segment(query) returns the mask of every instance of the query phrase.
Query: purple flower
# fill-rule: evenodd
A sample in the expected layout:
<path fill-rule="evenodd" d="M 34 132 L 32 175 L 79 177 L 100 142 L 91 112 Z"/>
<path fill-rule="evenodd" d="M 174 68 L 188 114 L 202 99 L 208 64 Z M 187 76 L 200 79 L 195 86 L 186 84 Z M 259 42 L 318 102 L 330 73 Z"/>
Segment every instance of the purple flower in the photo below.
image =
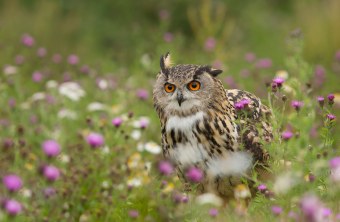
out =
<path fill-rule="evenodd" d="M 250 103 L 250 100 L 245 98 L 242 99 L 242 100 L 236 103 L 235 102 L 235 106 L 234 104 L 236 110 L 241 110 L 245 108 L 247 108 Z"/>
<path fill-rule="evenodd" d="M 334 94 L 330 94 L 326 97 L 328 98 L 328 103 L 329 105 L 333 105 L 334 103 L 334 98 L 335 98 Z"/>
<path fill-rule="evenodd" d="M 291 106 L 295 108 L 296 111 L 299 111 L 300 109 L 304 104 L 302 101 L 293 100 L 291 103 Z"/>
<path fill-rule="evenodd" d="M 170 32 L 166 32 L 163 37 L 164 41 L 168 43 L 172 42 L 174 38 L 173 34 Z"/>
<path fill-rule="evenodd" d="M 128 213 L 128 215 L 132 218 L 137 218 L 139 216 L 139 212 L 136 210 L 130 210 Z"/>
<path fill-rule="evenodd" d="M 255 66 L 258 68 L 267 69 L 265 68 L 269 68 L 272 66 L 272 62 L 271 59 L 267 58 L 262 58 L 264 59 L 260 59 L 256 62 Z"/>
<path fill-rule="evenodd" d="M 22 181 L 20 177 L 14 174 L 10 174 L 3 177 L 3 183 L 6 188 L 11 192 L 18 191 L 22 186 Z"/>
<path fill-rule="evenodd" d="M 256 55 L 254 53 L 250 52 L 246 53 L 244 57 L 247 62 L 251 63 L 255 61 L 256 59 Z"/>
<path fill-rule="evenodd" d="M 18 65 L 20 65 L 24 63 L 25 61 L 25 57 L 21 55 L 17 55 L 15 58 L 15 63 Z"/>
<path fill-rule="evenodd" d="M 281 135 L 282 139 L 283 139 L 287 141 L 291 138 L 292 138 L 293 134 L 291 131 L 287 130 L 283 132 L 282 133 Z"/>
<path fill-rule="evenodd" d="M 21 204 L 15 200 L 11 199 L 5 202 L 5 209 L 8 214 L 13 216 L 19 214 L 21 212 L 22 208 Z"/>
<path fill-rule="evenodd" d="M 24 34 L 21 39 L 22 44 L 28 47 L 32 47 L 34 45 L 35 41 L 33 37 L 28 34 Z"/>
<path fill-rule="evenodd" d="M 43 74 L 41 72 L 37 71 L 35 71 L 32 75 L 32 80 L 35 82 L 41 82 L 43 78 Z"/>
<path fill-rule="evenodd" d="M 272 82 L 276 84 L 278 88 L 281 88 L 283 83 L 285 82 L 285 79 L 284 79 L 280 77 L 276 77 L 272 80 L 274 81 Z"/>
<path fill-rule="evenodd" d="M 59 64 L 61 61 L 62 60 L 62 56 L 59 54 L 54 54 L 52 57 L 52 61 L 57 64 Z"/>
<path fill-rule="evenodd" d="M 123 122 L 123 119 L 119 117 L 115 117 L 117 118 L 112 119 L 112 123 L 115 127 L 119 127 Z"/>
<path fill-rule="evenodd" d="M 59 155 L 61 149 L 59 144 L 54 140 L 47 140 L 43 142 L 42 147 L 44 153 L 49 157 L 53 157 Z"/>
<path fill-rule="evenodd" d="M 45 48 L 41 47 L 39 48 L 38 48 L 37 52 L 37 56 L 41 58 L 45 57 L 47 53 L 47 50 Z"/>
<path fill-rule="evenodd" d="M 172 164 L 170 162 L 166 161 L 162 161 L 158 164 L 158 168 L 160 172 L 161 173 L 167 176 L 173 173 L 173 169 L 174 171 Z"/>
<path fill-rule="evenodd" d="M 319 65 L 318 64 L 315 68 L 314 75 L 314 81 L 316 86 L 319 87 L 323 84 L 325 80 L 325 76 L 326 72 L 323 66 Z"/>
<path fill-rule="evenodd" d="M 265 184 L 261 184 L 256 188 L 260 191 L 263 192 L 267 190 L 267 188 Z"/>
<path fill-rule="evenodd" d="M 189 197 L 185 195 L 183 195 L 181 201 L 183 203 L 188 203 L 189 199 Z"/>
<path fill-rule="evenodd" d="M 275 215 L 280 215 L 282 212 L 283 211 L 281 207 L 279 206 L 274 205 L 274 206 L 271 207 L 272 213 Z"/>
<path fill-rule="evenodd" d="M 148 127 L 150 121 L 149 120 L 145 118 L 141 118 L 139 122 L 140 126 L 140 128 L 144 129 Z"/>
<path fill-rule="evenodd" d="M 60 172 L 58 168 L 52 165 L 48 165 L 43 168 L 43 174 L 48 181 L 53 181 L 57 180 L 60 176 Z"/>
<path fill-rule="evenodd" d="M 16 105 L 16 100 L 14 98 L 10 98 L 8 101 L 8 105 L 10 108 L 14 108 Z"/>
<path fill-rule="evenodd" d="M 327 114 L 326 116 L 329 121 L 332 121 L 336 119 L 336 116 L 333 114 Z"/>
<path fill-rule="evenodd" d="M 79 57 L 76 55 L 73 54 L 69 55 L 67 60 L 70 65 L 75 65 L 79 63 Z"/>
<path fill-rule="evenodd" d="M 330 168 L 335 169 L 340 167 L 340 156 L 339 156 L 332 158 L 329 162 L 329 164 Z"/>
<path fill-rule="evenodd" d="M 300 202 L 300 207 L 302 212 L 305 219 L 305 221 L 312 222 L 322 221 L 321 220 L 323 216 L 322 213 L 322 208 L 323 208 L 322 204 L 316 196 L 312 195 L 307 195 L 303 197 Z"/>
<path fill-rule="evenodd" d="M 212 37 L 208 37 L 210 38 L 207 38 L 205 42 L 204 47 L 206 51 L 213 51 L 215 49 L 216 45 L 216 40 Z"/>
<path fill-rule="evenodd" d="M 203 173 L 200 169 L 193 167 L 191 168 L 186 172 L 186 176 L 190 181 L 195 182 L 200 182 L 203 178 Z"/>
<path fill-rule="evenodd" d="M 328 217 L 331 216 L 332 212 L 331 209 L 327 208 L 322 208 L 322 214 L 324 217 Z"/>
<path fill-rule="evenodd" d="M 214 208 L 211 208 L 209 211 L 209 215 L 213 217 L 216 217 L 218 214 L 218 209 Z"/>
<path fill-rule="evenodd" d="M 87 137 L 86 139 L 89 145 L 93 147 L 94 148 L 96 148 L 102 146 L 104 143 L 104 139 L 102 135 L 98 133 L 90 133 Z"/>
<path fill-rule="evenodd" d="M 324 102 L 325 98 L 321 96 L 318 96 L 317 99 L 318 102 L 321 107 L 323 107 L 324 106 Z"/>
<path fill-rule="evenodd" d="M 48 187 L 44 189 L 43 192 L 45 197 L 48 198 L 49 198 L 55 195 L 56 194 L 56 190 L 52 187 Z"/>
<path fill-rule="evenodd" d="M 149 94 L 147 90 L 143 89 L 138 89 L 136 94 L 139 99 L 143 100 L 147 100 L 149 96 Z"/>

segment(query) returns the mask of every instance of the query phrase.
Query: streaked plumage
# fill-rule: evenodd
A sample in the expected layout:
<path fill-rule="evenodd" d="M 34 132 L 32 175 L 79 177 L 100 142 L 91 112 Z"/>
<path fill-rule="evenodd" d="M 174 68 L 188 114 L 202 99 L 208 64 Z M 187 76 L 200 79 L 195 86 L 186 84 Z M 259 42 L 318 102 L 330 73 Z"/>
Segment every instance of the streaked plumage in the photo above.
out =
<path fill-rule="evenodd" d="M 181 179 L 186 183 L 185 171 L 192 166 L 198 167 L 203 171 L 205 176 L 198 189 L 203 192 L 212 192 L 227 198 L 233 195 L 233 187 L 241 182 L 241 177 L 249 178 L 251 170 L 255 168 L 263 173 L 269 157 L 268 153 L 262 148 L 262 142 L 272 140 L 271 126 L 267 121 L 270 115 L 270 110 L 261 103 L 260 99 L 250 93 L 236 89 L 226 90 L 216 76 L 222 72 L 208 66 L 192 65 L 170 65 L 170 54 L 161 58 L 161 70 L 157 77 L 153 92 L 154 106 L 158 114 L 161 123 L 162 145 L 164 156 L 173 162 Z M 248 99 L 249 103 L 245 109 L 241 111 L 235 110 L 235 104 L 243 99 Z"/>

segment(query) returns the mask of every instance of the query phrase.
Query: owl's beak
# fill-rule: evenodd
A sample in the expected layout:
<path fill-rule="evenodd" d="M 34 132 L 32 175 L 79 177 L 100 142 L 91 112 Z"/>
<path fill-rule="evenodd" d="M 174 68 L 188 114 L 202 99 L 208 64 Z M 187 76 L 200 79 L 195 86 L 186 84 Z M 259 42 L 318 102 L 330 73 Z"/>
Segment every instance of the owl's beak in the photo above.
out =
<path fill-rule="evenodd" d="M 178 89 L 177 96 L 177 100 L 180 107 L 182 103 L 184 100 L 185 100 L 181 91 L 179 90 Z"/>

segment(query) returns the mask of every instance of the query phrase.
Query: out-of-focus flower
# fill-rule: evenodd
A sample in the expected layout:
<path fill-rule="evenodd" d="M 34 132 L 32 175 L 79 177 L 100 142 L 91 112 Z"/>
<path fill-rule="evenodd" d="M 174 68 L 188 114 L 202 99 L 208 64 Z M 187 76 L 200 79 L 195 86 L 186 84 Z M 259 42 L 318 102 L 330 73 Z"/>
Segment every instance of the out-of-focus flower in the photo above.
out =
<path fill-rule="evenodd" d="M 334 59 L 338 62 L 340 62 L 340 50 L 336 51 L 335 56 L 334 54 Z"/>
<path fill-rule="evenodd" d="M 157 154 L 161 153 L 162 150 L 160 146 L 156 143 L 152 141 L 145 143 L 144 146 L 144 150 L 148 152 L 153 154 Z"/>
<path fill-rule="evenodd" d="M 139 212 L 136 210 L 130 210 L 128 213 L 129 217 L 133 218 L 137 218 L 139 216 Z"/>
<path fill-rule="evenodd" d="M 42 147 L 43 150 L 45 154 L 49 157 L 53 157 L 59 155 L 61 149 L 59 144 L 54 140 L 47 140 L 43 142 Z"/>
<path fill-rule="evenodd" d="M 283 211 L 281 207 L 276 205 L 275 205 L 271 207 L 272 213 L 275 215 L 280 215 L 282 212 Z"/>
<path fill-rule="evenodd" d="M 55 188 L 51 187 L 46 187 L 48 188 L 43 189 L 43 191 L 45 198 L 49 198 L 55 195 L 56 193 L 56 192 Z"/>
<path fill-rule="evenodd" d="M 297 184 L 298 178 L 297 180 L 297 176 L 293 175 L 291 172 L 287 172 L 277 177 L 273 186 L 273 189 L 275 193 L 279 194 L 283 194 L 287 192 L 293 187 Z"/>
<path fill-rule="evenodd" d="M 211 37 L 210 37 L 208 38 L 207 38 L 204 44 L 204 47 L 206 51 L 212 51 L 214 50 L 216 46 L 216 42 L 215 38 Z"/>
<path fill-rule="evenodd" d="M 47 51 L 46 48 L 41 47 L 39 48 L 38 48 L 37 52 L 37 56 L 41 58 L 45 57 L 47 55 Z"/>
<path fill-rule="evenodd" d="M 203 172 L 199 169 L 195 167 L 191 167 L 191 169 L 190 167 L 186 173 L 186 176 L 189 181 L 197 183 L 201 181 L 202 180 L 204 175 L 203 176 Z"/>
<path fill-rule="evenodd" d="M 14 174 L 10 174 L 3 177 L 3 183 L 6 188 L 10 191 L 12 192 L 17 191 L 22 188 L 22 181 L 20 177 Z"/>
<path fill-rule="evenodd" d="M 166 32 L 163 37 L 164 41 L 169 43 L 173 41 L 174 37 L 174 35 L 170 32 Z"/>
<path fill-rule="evenodd" d="M 258 68 L 265 69 L 272 67 L 272 60 L 268 58 L 262 58 L 264 59 L 260 59 L 256 62 L 255 66 Z"/>
<path fill-rule="evenodd" d="M 285 70 L 279 70 L 277 71 L 275 76 L 279 78 L 281 78 L 285 80 L 287 80 L 289 76 L 288 72 Z"/>
<path fill-rule="evenodd" d="M 35 82 L 41 82 L 43 78 L 43 74 L 41 72 L 37 71 L 35 71 L 32 75 L 32 80 Z"/>
<path fill-rule="evenodd" d="M 217 69 L 222 69 L 223 64 L 221 60 L 215 60 L 212 65 L 212 67 L 216 68 Z"/>
<path fill-rule="evenodd" d="M 285 79 L 284 79 L 280 77 L 276 77 L 272 80 L 274 81 L 272 82 L 276 84 L 278 88 L 281 88 L 283 83 L 285 82 Z"/>
<path fill-rule="evenodd" d="M 255 61 L 256 59 L 256 55 L 254 53 L 250 52 L 249 52 L 245 54 L 244 58 L 247 62 L 251 63 Z"/>
<path fill-rule="evenodd" d="M 108 108 L 107 107 L 105 104 L 97 102 L 93 102 L 91 103 L 87 106 L 87 110 L 92 112 L 95 111 L 104 111 Z"/>
<path fill-rule="evenodd" d="M 45 178 L 49 181 L 53 181 L 57 180 L 60 176 L 60 172 L 58 168 L 52 165 L 46 165 L 48 166 L 44 166 L 43 170 L 43 174 Z"/>
<path fill-rule="evenodd" d="M 80 72 L 84 74 L 88 74 L 90 71 L 90 67 L 87 65 L 83 65 L 82 67 L 81 65 Z"/>
<path fill-rule="evenodd" d="M 242 69 L 240 72 L 240 76 L 243 77 L 249 77 L 251 74 L 250 70 L 246 69 Z"/>
<path fill-rule="evenodd" d="M 333 114 L 327 114 L 326 116 L 329 121 L 332 121 L 336 119 L 336 116 Z"/>
<path fill-rule="evenodd" d="M 239 200 L 240 199 L 245 199 L 251 197 L 251 194 L 248 187 L 247 186 L 243 184 L 241 184 L 237 185 L 234 189 L 234 195 L 235 199 Z"/>
<path fill-rule="evenodd" d="M 74 82 L 64 82 L 66 83 L 62 83 L 59 87 L 59 93 L 64 96 L 74 101 L 79 101 L 80 98 L 84 96 L 85 96 L 85 92 L 80 86 L 80 85 Z"/>
<path fill-rule="evenodd" d="M 68 56 L 67 60 L 70 65 L 75 65 L 79 63 L 79 57 L 77 55 L 73 54 L 72 54 Z"/>
<path fill-rule="evenodd" d="M 99 78 L 101 79 L 97 79 L 96 81 L 98 88 L 102 90 L 106 90 L 107 89 L 109 85 L 107 80 L 105 79 Z"/>
<path fill-rule="evenodd" d="M 196 197 L 196 202 L 199 204 L 212 204 L 218 207 L 218 206 L 222 206 L 223 202 L 223 201 L 220 197 L 215 194 L 211 193 L 205 193 Z"/>
<path fill-rule="evenodd" d="M 149 96 L 149 94 L 147 90 L 143 89 L 138 89 L 136 94 L 139 99 L 143 100 L 147 100 Z"/>
<path fill-rule="evenodd" d="M 22 189 L 21 189 L 20 193 L 23 197 L 27 198 L 31 198 L 32 196 L 32 191 L 30 189 L 24 188 Z"/>
<path fill-rule="evenodd" d="M 59 64 L 62 60 L 62 56 L 59 54 L 54 54 L 52 57 L 52 61 L 57 64 Z"/>
<path fill-rule="evenodd" d="M 282 138 L 283 139 L 287 141 L 291 138 L 293 137 L 293 133 L 289 130 L 285 130 L 287 131 L 282 132 L 281 136 Z"/>
<path fill-rule="evenodd" d="M 329 163 L 331 170 L 331 174 L 330 176 L 332 181 L 336 182 L 340 182 L 340 157 L 336 157 L 332 158 L 329 162 Z"/>
<path fill-rule="evenodd" d="M 229 86 L 227 87 L 233 88 L 237 88 L 237 85 L 233 77 L 232 76 L 228 76 L 224 78 L 224 82 Z"/>
<path fill-rule="evenodd" d="M 316 87 L 320 87 L 325 81 L 326 76 L 325 78 L 325 76 L 326 72 L 323 66 L 319 65 L 318 64 L 315 68 L 314 75 L 314 83 Z"/>
<path fill-rule="evenodd" d="M 216 217 L 218 214 L 218 209 L 214 208 L 211 208 L 209 211 L 209 215 L 213 217 Z"/>
<path fill-rule="evenodd" d="M 15 58 L 15 64 L 20 65 L 22 65 L 25 61 L 25 57 L 21 55 L 17 55 Z"/>
<path fill-rule="evenodd" d="M 303 214 L 304 220 L 304 221 L 309 222 L 319 222 L 323 221 L 323 205 L 319 199 L 316 196 L 308 194 L 309 195 L 305 195 L 300 201 L 300 207 Z"/>
<path fill-rule="evenodd" d="M 54 80 L 50 80 L 46 82 L 46 87 L 50 89 L 55 88 L 58 86 L 58 82 Z"/>
<path fill-rule="evenodd" d="M 30 35 L 28 34 L 24 34 L 21 39 L 22 44 L 28 47 L 32 47 L 33 46 L 35 42 L 34 38 Z"/>
<path fill-rule="evenodd" d="M 158 165 L 158 170 L 159 168 L 160 173 L 167 176 L 173 173 L 174 169 L 171 163 L 167 161 L 160 161 Z"/>
<path fill-rule="evenodd" d="M 17 201 L 12 199 L 5 201 L 5 209 L 8 214 L 13 216 L 18 214 L 22 211 L 22 207 L 20 203 Z"/>
<path fill-rule="evenodd" d="M 8 105 L 10 108 L 14 108 L 16 105 L 16 100 L 14 98 L 10 98 L 8 101 Z"/>
<path fill-rule="evenodd" d="M 77 118 L 77 113 L 74 111 L 67 109 L 61 109 L 58 113 L 58 115 L 57 113 L 58 118 L 63 119 L 69 119 L 73 120 Z"/>
<path fill-rule="evenodd" d="M 132 131 L 130 136 L 135 140 L 139 140 L 141 137 L 141 131 L 136 129 L 137 130 L 134 130 Z"/>
<path fill-rule="evenodd" d="M 6 75 L 12 75 L 17 73 L 17 68 L 16 66 L 6 65 L 5 65 L 3 69 L 3 73 Z"/>
<path fill-rule="evenodd" d="M 97 148 L 103 145 L 104 143 L 104 138 L 101 134 L 97 133 L 90 133 L 86 138 L 87 143 L 92 147 L 95 148 Z"/>
<path fill-rule="evenodd" d="M 147 117 L 140 117 L 139 120 L 137 120 L 133 122 L 133 126 L 136 128 L 140 128 L 142 129 L 147 128 L 150 122 L 150 119 Z"/>
<path fill-rule="evenodd" d="M 334 100 L 335 98 L 334 94 L 330 94 L 326 97 L 328 98 L 328 103 L 329 105 L 333 105 L 334 104 Z"/>
<path fill-rule="evenodd" d="M 250 100 L 245 98 L 242 99 L 242 100 L 236 103 L 235 104 L 234 106 L 236 110 L 241 110 L 245 108 L 247 108 L 250 103 Z"/>
<path fill-rule="evenodd" d="M 256 188 L 261 192 L 263 192 L 267 190 L 267 186 L 265 184 L 261 184 Z"/>
<path fill-rule="evenodd" d="M 321 96 L 318 96 L 317 99 L 318 102 L 321 108 L 322 107 L 324 106 L 324 102 L 325 98 Z"/>
<path fill-rule="evenodd" d="M 115 127 L 119 127 L 123 122 L 123 119 L 120 117 L 114 117 L 116 118 L 112 119 L 112 123 Z"/>
<path fill-rule="evenodd" d="M 302 101 L 293 100 L 291 103 L 291 106 L 297 111 L 299 111 L 304 104 Z"/>

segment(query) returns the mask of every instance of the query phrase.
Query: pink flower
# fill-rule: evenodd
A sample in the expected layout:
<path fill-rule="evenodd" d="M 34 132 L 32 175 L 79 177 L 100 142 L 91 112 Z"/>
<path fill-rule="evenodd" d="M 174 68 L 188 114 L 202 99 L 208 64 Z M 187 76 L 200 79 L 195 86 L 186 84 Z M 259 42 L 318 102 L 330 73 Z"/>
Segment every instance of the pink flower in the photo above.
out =
<path fill-rule="evenodd" d="M 274 215 L 280 215 L 282 212 L 283 211 L 281 207 L 279 206 L 274 205 L 274 207 L 273 205 L 271 209 Z"/>
<path fill-rule="evenodd" d="M 291 106 L 295 108 L 296 111 L 299 111 L 300 109 L 304 104 L 302 101 L 293 100 L 291 103 Z"/>
<path fill-rule="evenodd" d="M 86 74 L 88 74 L 90 71 L 90 67 L 88 65 L 84 65 L 80 68 L 80 72 Z"/>
<path fill-rule="evenodd" d="M 340 50 L 339 50 L 335 53 L 335 57 L 334 57 L 337 62 L 340 62 Z"/>
<path fill-rule="evenodd" d="M 283 83 L 285 82 L 285 79 L 284 79 L 280 77 L 276 77 L 272 80 L 274 81 L 272 82 L 276 84 L 278 88 L 281 88 Z"/>
<path fill-rule="evenodd" d="M 43 174 L 48 181 L 53 181 L 57 180 L 60 176 L 60 172 L 58 168 L 54 166 L 50 165 L 43 167 Z"/>
<path fill-rule="evenodd" d="M 43 74 L 41 72 L 37 71 L 35 71 L 32 75 L 32 80 L 35 82 L 41 82 L 43 78 Z"/>
<path fill-rule="evenodd" d="M 213 51 L 215 49 L 216 45 L 216 40 L 212 37 L 208 37 L 210 38 L 207 38 L 205 42 L 204 47 L 206 51 Z"/>
<path fill-rule="evenodd" d="M 41 58 L 45 57 L 47 54 L 47 50 L 45 48 L 41 47 L 39 48 L 38 48 L 37 52 L 37 56 Z"/>
<path fill-rule="evenodd" d="M 28 34 L 24 34 L 21 39 L 22 44 L 28 47 L 32 47 L 34 45 L 35 41 L 33 37 Z"/>
<path fill-rule="evenodd" d="M 211 208 L 209 211 L 209 215 L 213 217 L 216 217 L 218 214 L 218 209 L 214 208 Z"/>
<path fill-rule="evenodd" d="M 256 188 L 260 191 L 263 192 L 267 190 L 267 188 L 265 184 L 261 184 Z"/>
<path fill-rule="evenodd" d="M 123 119 L 119 117 L 115 117 L 117 118 L 112 119 L 112 123 L 115 127 L 119 127 L 123 122 Z"/>
<path fill-rule="evenodd" d="M 328 98 L 328 103 L 329 105 L 333 105 L 334 103 L 334 98 L 335 98 L 334 94 L 330 94 L 326 97 Z"/>
<path fill-rule="evenodd" d="M 340 156 L 339 156 L 332 158 L 329 162 L 329 164 L 330 168 L 334 169 L 340 167 Z"/>
<path fill-rule="evenodd" d="M 201 181 L 203 178 L 203 173 L 200 169 L 194 167 L 190 168 L 186 173 L 186 176 L 189 181 L 194 182 L 196 183 Z"/>
<path fill-rule="evenodd" d="M 8 214 L 13 216 L 18 214 L 22 211 L 22 207 L 20 203 L 15 200 L 11 199 L 5 202 L 5 209 Z"/>
<path fill-rule="evenodd" d="M 161 174 L 162 172 L 162 174 L 167 176 L 171 174 L 172 174 L 174 169 L 173 168 L 172 164 L 167 161 L 162 161 L 158 164 L 158 168 Z"/>
<path fill-rule="evenodd" d="M 137 218 L 139 216 L 139 212 L 136 210 L 130 210 L 128 213 L 128 215 L 132 218 Z"/>
<path fill-rule="evenodd" d="M 104 139 L 102 135 L 98 133 L 90 133 L 87 137 L 86 139 L 88 143 L 91 147 L 96 148 L 102 146 L 104 143 Z"/>
<path fill-rule="evenodd" d="M 143 100 L 147 100 L 149 96 L 149 94 L 147 90 L 143 89 L 138 89 L 136 94 L 139 99 Z"/>
<path fill-rule="evenodd" d="M 332 121 L 336 119 L 336 116 L 333 114 L 327 114 L 326 116 L 329 121 Z"/>
<path fill-rule="evenodd" d="M 235 104 L 234 106 L 236 110 L 243 110 L 241 109 L 247 108 L 250 103 L 250 100 L 246 98 L 243 98 L 242 100 L 236 103 Z"/>
<path fill-rule="evenodd" d="M 303 197 L 300 202 L 300 207 L 304 217 L 305 221 L 311 222 L 315 222 L 322 221 L 323 213 L 323 205 L 317 197 L 313 195 L 307 195 Z"/>
<path fill-rule="evenodd" d="M 244 57 L 247 62 L 251 63 L 255 61 L 256 59 L 256 55 L 254 53 L 250 52 L 246 53 Z"/>
<path fill-rule="evenodd" d="M 54 140 L 47 140 L 42 144 L 42 148 L 45 154 L 49 157 L 53 157 L 59 155 L 61 149 L 59 144 Z"/>
<path fill-rule="evenodd" d="M 67 60 L 70 65 L 75 65 L 79 63 L 79 57 L 76 55 L 73 54 L 69 55 Z"/>
<path fill-rule="evenodd" d="M 282 139 L 283 139 L 287 141 L 291 138 L 292 138 L 293 134 L 291 131 L 287 130 L 283 132 L 282 133 L 281 135 Z"/>
<path fill-rule="evenodd" d="M 6 188 L 11 192 L 18 191 L 22 186 L 22 181 L 20 177 L 14 174 L 10 174 L 3 177 L 3 183 Z"/>
<path fill-rule="evenodd" d="M 259 59 L 256 63 L 255 65 L 257 68 L 266 69 L 271 67 L 272 65 L 272 60 L 268 58 L 262 58 L 264 59 Z"/>
<path fill-rule="evenodd" d="M 318 96 L 317 99 L 318 102 L 321 108 L 322 107 L 324 106 L 324 102 L 325 98 L 321 96 Z"/>

